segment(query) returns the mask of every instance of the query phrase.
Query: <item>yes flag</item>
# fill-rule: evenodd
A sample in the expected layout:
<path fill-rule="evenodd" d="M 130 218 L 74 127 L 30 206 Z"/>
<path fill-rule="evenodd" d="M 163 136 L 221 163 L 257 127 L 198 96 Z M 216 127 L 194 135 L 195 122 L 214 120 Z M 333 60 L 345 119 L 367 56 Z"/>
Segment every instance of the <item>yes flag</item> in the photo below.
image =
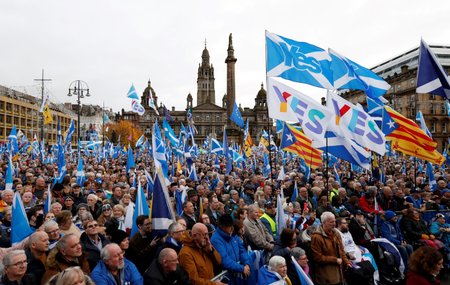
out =
<path fill-rule="evenodd" d="M 166 184 L 164 182 L 164 177 L 160 169 L 158 169 L 154 180 L 154 185 L 152 206 L 151 210 L 152 228 L 152 232 L 159 236 L 165 235 L 169 226 L 175 219 L 175 215 L 172 208 Z M 176 190 L 175 196 L 177 196 L 178 190 Z"/>
<path fill-rule="evenodd" d="M 346 89 L 354 89 L 363 91 L 371 98 L 375 99 L 383 95 L 391 86 L 375 73 L 368 69 L 337 53 L 337 52 L 329 48 L 329 52 L 332 58 L 331 68 L 333 73 L 334 88 L 339 90 Z"/>
<path fill-rule="evenodd" d="M 421 39 L 420 49 L 419 56 L 419 64 L 417 74 L 417 84 L 416 93 L 428 93 L 444 97 L 445 99 L 450 100 L 450 80 L 447 73 L 440 63 L 438 59 L 423 39 Z"/>
<path fill-rule="evenodd" d="M 304 42 L 298 42 L 266 31 L 266 67 L 267 77 L 281 77 L 285 79 L 297 82 L 304 83 L 318 87 L 332 89 L 333 85 L 333 75 L 330 68 L 331 58 L 329 54 L 324 50 L 311 44 Z"/>
<path fill-rule="evenodd" d="M 145 109 L 144 108 L 139 102 L 139 101 L 133 99 L 132 102 L 132 111 L 136 113 L 141 116 L 145 113 Z"/>
<path fill-rule="evenodd" d="M 232 113 L 230 117 L 231 120 L 237 124 L 240 128 L 244 128 L 244 122 L 238 106 L 236 102 L 234 102 L 234 107 Z"/>
<path fill-rule="evenodd" d="M 325 132 L 329 124 L 333 117 L 332 111 L 323 106 L 317 101 L 282 83 L 280 79 L 274 78 L 268 78 L 268 102 L 269 116 L 272 118 L 290 122 L 298 122 L 302 125 L 303 130 L 308 137 L 314 140 L 323 140 Z"/>
<path fill-rule="evenodd" d="M 131 99 L 139 100 L 139 97 L 137 93 L 133 84 L 132 84 L 127 94 L 127 97 Z"/>
<path fill-rule="evenodd" d="M 14 198 L 12 206 L 12 212 L 11 235 L 11 240 L 12 246 L 20 242 L 26 238 L 33 233 L 33 231 L 30 226 L 29 223 L 20 194 L 19 192 L 16 192 Z"/>

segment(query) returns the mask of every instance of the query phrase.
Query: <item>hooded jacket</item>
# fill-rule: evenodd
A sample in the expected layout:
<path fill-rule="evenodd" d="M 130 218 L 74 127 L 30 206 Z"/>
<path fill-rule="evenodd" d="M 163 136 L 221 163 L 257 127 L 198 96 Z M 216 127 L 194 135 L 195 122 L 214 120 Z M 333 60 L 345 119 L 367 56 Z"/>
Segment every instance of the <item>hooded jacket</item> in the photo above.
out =
<path fill-rule="evenodd" d="M 130 261 L 125 258 L 124 261 L 124 266 L 120 274 L 123 281 L 124 282 L 120 284 L 138 285 L 143 285 L 143 280 L 142 276 L 139 272 L 134 264 Z M 100 261 L 94 269 L 91 274 L 92 279 L 96 285 L 116 285 L 116 282 L 113 276 L 108 269 L 103 261 Z"/>
<path fill-rule="evenodd" d="M 191 236 L 189 232 L 185 232 L 182 237 L 183 247 L 179 254 L 179 260 L 180 264 L 186 272 L 188 272 L 191 282 L 195 285 L 212 285 L 216 283 L 210 281 L 215 275 L 214 269 L 220 266 L 222 261 L 221 257 L 218 251 L 213 248 L 212 252 L 206 252 L 206 250 L 199 248 Z"/>

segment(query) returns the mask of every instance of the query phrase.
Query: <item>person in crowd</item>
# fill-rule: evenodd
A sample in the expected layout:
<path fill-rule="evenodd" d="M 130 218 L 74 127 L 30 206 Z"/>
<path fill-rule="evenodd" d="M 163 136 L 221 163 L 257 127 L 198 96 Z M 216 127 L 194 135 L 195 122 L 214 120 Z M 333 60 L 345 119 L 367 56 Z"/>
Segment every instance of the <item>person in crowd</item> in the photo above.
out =
<path fill-rule="evenodd" d="M 78 266 L 82 269 L 84 273 L 89 274 L 90 272 L 89 265 L 83 254 L 81 245 L 79 237 L 75 234 L 69 233 L 71 234 L 64 235 L 58 242 L 55 248 L 50 251 L 46 263 L 46 271 L 42 279 L 41 284 L 45 284 L 51 277 L 61 272 L 67 268 L 74 266 Z"/>
<path fill-rule="evenodd" d="M 306 254 L 305 250 L 299 247 L 294 247 L 290 252 L 290 256 L 294 258 L 303 270 L 310 280 L 314 279 L 309 275 L 311 274 L 310 267 L 308 263 L 308 258 Z M 287 274 L 289 278 L 291 281 L 292 285 L 300 285 L 302 284 L 300 279 L 296 268 L 293 262 L 291 262 L 289 266 L 287 268 Z"/>
<path fill-rule="evenodd" d="M 438 250 L 441 246 L 438 242 L 433 234 L 432 235 L 425 223 L 421 217 L 419 210 L 415 208 L 411 208 L 407 210 L 407 211 L 405 216 L 401 219 L 400 227 L 405 234 L 405 238 L 413 247 L 417 247 L 424 244 L 434 247 Z"/>
<path fill-rule="evenodd" d="M 275 239 L 277 237 L 277 233 L 276 214 L 276 208 L 272 201 L 266 201 L 265 205 L 265 212 L 260 218 L 261 222 L 267 229 L 272 235 Z"/>
<path fill-rule="evenodd" d="M 116 244 L 112 243 L 105 246 L 101 251 L 100 255 L 101 259 L 95 267 L 91 274 L 92 279 L 96 285 L 115 285 L 120 284 L 139 285 L 143 285 L 143 278 L 134 263 L 125 258 L 122 249 Z"/>
<path fill-rule="evenodd" d="M 387 210 L 384 215 L 384 221 L 381 225 L 381 236 L 385 238 L 395 245 L 399 251 L 402 257 L 405 266 L 407 266 L 408 261 L 409 257 L 413 251 L 412 245 L 408 244 L 404 238 L 399 226 L 398 221 L 398 217 L 393 211 Z"/>
<path fill-rule="evenodd" d="M 409 263 L 409 271 L 407 274 L 406 285 L 436 285 L 440 284 L 440 280 L 438 278 L 438 273 L 442 270 L 444 261 L 441 253 L 435 248 L 428 246 L 422 246 L 412 253 Z"/>
<path fill-rule="evenodd" d="M 220 281 L 210 281 L 215 275 L 214 268 L 221 265 L 221 257 L 218 251 L 213 246 L 210 241 L 207 227 L 200 223 L 195 224 L 190 232 L 185 232 L 183 236 L 183 246 L 179 254 L 179 259 L 181 267 L 189 274 L 189 278 L 193 284 L 213 284 L 220 285 L 225 284 Z"/>
<path fill-rule="evenodd" d="M 174 222 L 169 226 L 168 231 L 168 236 L 165 241 L 164 246 L 164 248 L 171 248 L 175 250 L 177 254 L 178 254 L 182 247 L 182 236 L 185 231 L 186 230 L 184 226 L 176 222 Z"/>
<path fill-rule="evenodd" d="M 118 204 L 117 204 L 113 206 L 113 215 L 114 219 L 118 222 L 118 229 L 125 231 L 127 230 L 125 224 L 125 219 L 126 213 L 125 209 L 122 205 Z"/>
<path fill-rule="evenodd" d="M 341 236 L 337 230 L 335 229 L 336 221 L 334 214 L 330 212 L 324 212 L 321 217 L 322 225 L 317 228 L 315 232 L 312 233 L 311 238 L 311 243 L 312 259 L 316 264 L 314 276 L 315 278 L 315 283 L 319 285 L 332 284 L 340 284 L 344 282 L 344 277 L 343 273 L 352 263 L 347 259 L 342 242 Z"/>
<path fill-rule="evenodd" d="M 69 267 L 65 269 L 65 270 L 58 274 L 52 277 L 47 284 L 50 285 L 95 285 L 91 278 L 83 272 L 81 268 L 79 267 Z"/>
<path fill-rule="evenodd" d="M 51 204 L 50 208 L 50 212 L 51 212 L 56 216 L 57 216 L 61 213 L 62 209 L 62 205 L 58 202 L 55 202 Z"/>
<path fill-rule="evenodd" d="M 87 199 L 88 210 L 92 215 L 95 218 L 93 219 L 98 219 L 98 218 L 101 213 L 102 202 L 101 202 L 95 194 L 88 194 L 86 201 Z"/>
<path fill-rule="evenodd" d="M 36 281 L 32 275 L 26 275 L 27 269 L 27 258 L 24 250 L 12 250 L 4 255 L 2 262 L 3 268 L 3 273 L 0 284 L 5 285 L 16 285 L 14 284 L 23 285 L 36 285 Z"/>
<path fill-rule="evenodd" d="M 267 252 L 271 252 L 274 246 L 274 241 L 272 233 L 264 226 L 258 217 L 259 212 L 258 207 L 254 205 L 250 205 L 248 208 L 248 216 L 244 221 L 245 231 L 245 235 L 248 241 L 250 246 L 255 250 L 264 250 Z"/>
<path fill-rule="evenodd" d="M 183 214 L 180 216 L 187 221 L 187 230 L 191 230 L 193 226 L 197 221 L 197 218 L 195 213 L 195 209 L 193 203 L 189 201 L 187 201 L 183 203 Z"/>
<path fill-rule="evenodd" d="M 218 211 L 219 205 L 220 203 L 216 196 L 210 196 L 209 199 L 209 208 L 204 212 L 209 216 L 211 224 L 215 226 L 213 227 L 217 227 L 218 223 L 218 220 L 220 216 L 220 214 Z"/>
<path fill-rule="evenodd" d="M 97 220 L 99 224 L 100 227 L 104 227 L 107 221 L 108 222 L 113 217 L 112 206 L 109 204 L 103 204 L 102 208 L 101 209 L 101 213 L 98 219 Z"/>
<path fill-rule="evenodd" d="M 287 275 L 287 270 L 286 261 L 283 257 L 279 256 L 274 256 L 270 258 L 268 265 L 263 266 L 259 271 L 257 284 L 260 285 L 289 285 L 292 283 Z"/>
<path fill-rule="evenodd" d="M 104 235 L 99 233 L 98 221 L 93 220 L 89 220 L 84 222 L 83 226 L 84 232 L 81 234 L 80 241 L 84 253 L 89 264 L 90 271 L 92 271 L 100 259 L 100 253 L 102 248 L 109 244 L 109 241 Z"/>
<path fill-rule="evenodd" d="M 148 216 L 141 215 L 136 218 L 136 223 L 138 231 L 135 235 L 131 237 L 129 244 L 129 248 L 126 252 L 125 256 L 136 265 L 140 273 L 143 274 L 157 256 L 157 253 L 160 247 L 162 247 L 162 241 L 160 237 L 152 237 L 152 223 Z"/>
<path fill-rule="evenodd" d="M 296 247 L 297 245 L 297 235 L 294 229 L 284 228 L 279 237 L 276 241 L 272 252 L 272 256 L 276 255 L 281 256 L 286 260 L 286 263 L 288 268 L 292 267 L 291 253 L 292 249 Z M 294 277 L 294 279 L 299 279 L 297 275 L 297 278 Z M 292 277 L 291 280 L 292 282 Z"/>
<path fill-rule="evenodd" d="M 77 214 L 73 219 L 74 224 L 78 227 L 76 228 L 82 229 L 82 225 L 81 216 L 82 214 L 88 212 L 88 205 L 84 203 L 79 203 L 77 207 Z"/>
<path fill-rule="evenodd" d="M 318 217 L 322 217 L 320 216 L 325 212 L 331 212 L 336 215 L 336 214 L 330 202 L 326 196 L 323 196 L 319 198 L 318 206 L 316 210 L 316 213 Z"/>
<path fill-rule="evenodd" d="M 64 197 L 64 204 L 62 208 L 62 210 L 67 210 L 71 212 L 71 213 L 73 217 L 76 213 L 76 206 L 74 204 L 74 198 L 70 195 Z"/>
<path fill-rule="evenodd" d="M 60 231 L 58 223 L 55 222 L 57 221 L 51 220 L 44 222 L 44 231 L 48 234 L 49 240 L 49 250 L 53 249 L 56 245 L 60 238 L 63 236 Z"/>
<path fill-rule="evenodd" d="M 369 249 L 369 251 L 374 252 L 374 246 L 371 245 L 371 240 L 375 238 L 375 234 L 371 226 L 367 220 L 363 212 L 357 211 L 352 219 L 350 219 L 349 230 L 355 241 L 355 243 Z"/>
<path fill-rule="evenodd" d="M 438 213 L 435 218 L 435 221 L 431 223 L 430 231 L 436 238 L 443 242 L 446 247 L 450 249 L 450 224 L 446 223 L 445 215 L 441 213 Z"/>
<path fill-rule="evenodd" d="M 71 233 L 76 235 L 79 237 L 81 236 L 81 232 L 75 225 L 72 220 L 72 215 L 70 211 L 64 210 L 58 215 L 56 215 L 56 222 L 58 223 L 60 231 L 62 234 L 66 235 Z"/>
<path fill-rule="evenodd" d="M 128 250 L 129 246 L 129 238 L 128 234 L 124 231 L 120 230 L 117 230 L 112 233 L 110 241 L 112 242 L 110 243 L 115 243 L 119 245 L 119 246 L 122 250 L 124 254 Z"/>
<path fill-rule="evenodd" d="M 179 262 L 177 253 L 174 249 L 170 248 L 163 248 L 159 254 L 158 258 L 154 260 L 150 266 L 146 271 L 143 276 L 144 281 L 144 285 L 173 285 L 177 284 L 184 285 L 192 285 L 187 274 L 179 265 Z"/>
<path fill-rule="evenodd" d="M 242 240 L 237 235 L 233 234 L 234 229 L 232 215 L 226 214 L 219 218 L 219 226 L 212 236 L 211 243 L 213 246 L 219 253 L 222 259 L 222 268 L 229 271 L 230 279 L 228 284 L 242 284 L 244 279 L 248 279 L 251 273 L 251 265 L 252 263 L 246 249 L 244 248 Z M 235 189 L 230 191 L 236 191 Z"/>
<path fill-rule="evenodd" d="M 31 275 L 36 284 L 40 284 L 43 276 L 45 272 L 45 264 L 47 256 L 47 252 L 49 248 L 49 238 L 47 233 L 43 231 L 38 231 L 29 236 L 28 247 L 25 252 L 27 259 L 27 275 Z"/>

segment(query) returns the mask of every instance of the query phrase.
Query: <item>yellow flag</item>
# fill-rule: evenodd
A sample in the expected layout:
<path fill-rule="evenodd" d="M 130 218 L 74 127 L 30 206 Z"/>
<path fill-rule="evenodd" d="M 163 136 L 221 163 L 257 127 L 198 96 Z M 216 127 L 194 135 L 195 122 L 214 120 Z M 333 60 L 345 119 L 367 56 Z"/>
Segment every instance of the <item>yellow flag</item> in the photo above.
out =
<path fill-rule="evenodd" d="M 178 173 L 182 173 L 182 167 L 179 159 L 178 158 L 177 165 L 177 171 Z"/>
<path fill-rule="evenodd" d="M 44 124 L 49 124 L 53 122 L 53 121 L 50 111 L 48 104 L 49 103 L 47 103 L 44 108 L 43 112 L 44 120 Z"/>

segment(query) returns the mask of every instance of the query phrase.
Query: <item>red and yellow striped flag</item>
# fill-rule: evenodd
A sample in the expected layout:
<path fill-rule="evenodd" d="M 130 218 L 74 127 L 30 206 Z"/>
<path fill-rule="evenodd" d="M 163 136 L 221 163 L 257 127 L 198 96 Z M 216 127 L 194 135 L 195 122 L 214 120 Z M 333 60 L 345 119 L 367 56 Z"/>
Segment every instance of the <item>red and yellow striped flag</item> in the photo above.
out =
<path fill-rule="evenodd" d="M 314 169 L 322 166 L 322 151 L 317 149 L 312 146 L 312 140 L 307 137 L 301 130 L 300 128 L 286 123 L 289 129 L 295 137 L 295 142 L 291 145 L 283 149 L 285 150 L 294 153 L 300 156 L 304 160 L 306 165 Z"/>

